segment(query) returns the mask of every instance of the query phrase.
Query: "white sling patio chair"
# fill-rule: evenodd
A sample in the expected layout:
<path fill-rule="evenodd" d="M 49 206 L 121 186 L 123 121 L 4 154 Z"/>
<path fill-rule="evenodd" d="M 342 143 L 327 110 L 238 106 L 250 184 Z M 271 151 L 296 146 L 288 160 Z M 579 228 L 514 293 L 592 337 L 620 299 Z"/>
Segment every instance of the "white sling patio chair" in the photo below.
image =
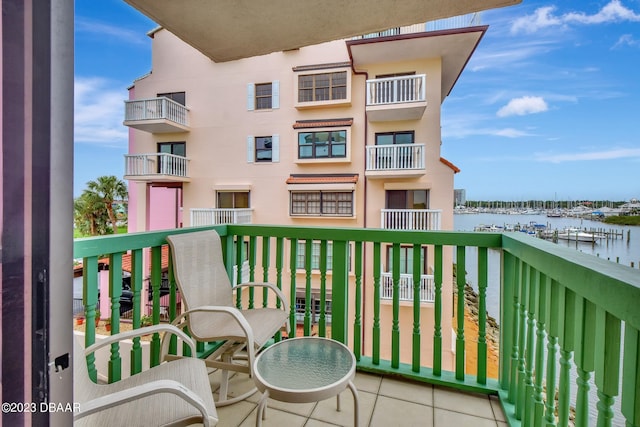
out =
<path fill-rule="evenodd" d="M 209 342 L 224 342 L 214 353 L 205 360 L 208 367 L 220 369 L 222 376 L 216 406 L 223 406 L 243 400 L 255 392 L 256 388 L 235 397 L 228 398 L 230 371 L 245 373 L 252 377 L 255 357 L 260 350 L 283 326 L 289 331 L 287 319 L 289 312 L 287 300 L 281 290 L 271 283 L 254 282 L 242 284 L 232 287 L 223 260 L 220 236 L 213 230 L 168 236 L 167 240 L 171 249 L 175 278 L 183 301 L 184 312 L 172 322 L 180 328 L 188 328 L 189 334 L 198 341 Z M 281 308 L 262 307 L 244 310 L 237 309 L 234 303 L 234 292 L 244 287 L 260 287 L 270 289 L 281 302 Z"/>
<path fill-rule="evenodd" d="M 161 364 L 119 381 L 109 384 L 96 384 L 89 378 L 86 360 L 86 355 L 112 343 L 152 333 L 165 331 L 165 337 L 171 333 L 176 335 L 192 348 L 192 354 L 195 354 L 195 344 L 187 335 L 172 325 L 165 324 L 142 328 L 113 335 L 84 349 L 78 338 L 74 336 L 74 404 L 79 403 L 79 412 L 74 412 L 74 426 L 88 426 L 92 427 L 182 425 L 201 423 L 204 427 L 217 425 L 218 419 L 206 366 L 203 360 L 195 358 L 185 358 Z"/>

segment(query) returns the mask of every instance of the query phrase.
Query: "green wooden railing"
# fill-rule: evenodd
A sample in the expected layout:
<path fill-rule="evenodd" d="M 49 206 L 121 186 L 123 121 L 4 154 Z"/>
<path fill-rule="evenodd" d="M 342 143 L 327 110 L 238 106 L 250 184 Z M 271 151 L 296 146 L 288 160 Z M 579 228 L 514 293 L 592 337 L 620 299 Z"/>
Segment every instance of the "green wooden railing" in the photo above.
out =
<path fill-rule="evenodd" d="M 229 225 L 203 228 L 190 228 L 75 240 L 73 256 L 84 259 L 84 304 L 86 308 L 86 345 L 94 343 L 98 261 L 105 256 L 109 258 L 112 333 L 118 333 L 123 253 L 132 256 L 131 280 L 134 302 L 133 328 L 140 327 L 142 287 L 147 276 L 153 289 L 153 324 L 160 321 L 161 248 L 167 235 L 213 228 L 221 234 L 228 273 L 233 278 L 234 266 L 248 260 L 250 280 L 271 281 L 291 296 L 291 335 L 296 335 L 296 291 L 304 287 L 305 301 L 310 302 L 312 289 L 321 292 L 317 333 L 348 344 L 353 349 L 360 370 L 401 375 L 415 380 L 499 396 L 510 426 L 567 426 L 571 417 L 570 406 L 575 409 L 575 426 L 588 426 L 595 417 L 599 426 L 609 426 L 623 418 L 628 426 L 640 426 L 640 275 L 638 271 L 517 233 L 412 232 L 383 230 L 243 225 Z M 500 322 L 499 380 L 487 376 L 487 286 L 500 286 Z M 455 283 L 446 278 L 455 253 L 458 272 L 467 271 L 469 265 L 478 265 L 478 335 L 470 336 L 464 325 L 465 274 L 457 274 Z M 413 246 L 414 302 L 399 304 L 400 247 Z M 421 250 L 426 245 L 434 271 L 435 303 L 420 303 Z M 388 246 L 392 254 L 394 293 L 389 309 L 392 316 L 385 316 L 381 299 L 381 270 Z M 453 364 L 447 360 L 445 343 L 451 332 L 444 327 L 446 308 L 456 311 L 458 321 L 453 325 L 455 354 Z M 119 381 L 121 370 L 120 348 L 113 344 L 109 364 L 109 381 Z M 465 351 L 468 341 L 476 342 L 478 361 L 474 376 L 465 371 Z M 249 307 L 268 304 L 266 293 L 251 292 L 236 301 Z M 135 340 L 130 356 L 132 374 L 141 371 L 141 343 Z M 176 317 L 176 289 L 169 262 L 170 302 L 169 318 Z M 314 324 L 309 303 L 305 305 L 302 333 L 310 336 Z M 490 271 L 489 250 L 498 250 L 501 258 L 499 271 Z M 151 366 L 159 363 L 159 336 L 151 339 Z M 458 290 L 457 306 L 452 307 L 447 285 Z M 313 242 L 319 243 L 319 262 L 312 264 Z M 592 375 L 595 380 L 597 404 L 589 394 Z M 411 310 L 412 322 L 401 322 L 401 311 Z M 199 355 L 207 355 L 209 343 L 198 343 Z M 96 377 L 93 357 L 88 357 L 92 377 Z M 472 261 L 467 248 L 478 248 Z M 401 350 L 409 345 L 409 357 Z M 618 395 L 622 405 L 613 405 Z"/>

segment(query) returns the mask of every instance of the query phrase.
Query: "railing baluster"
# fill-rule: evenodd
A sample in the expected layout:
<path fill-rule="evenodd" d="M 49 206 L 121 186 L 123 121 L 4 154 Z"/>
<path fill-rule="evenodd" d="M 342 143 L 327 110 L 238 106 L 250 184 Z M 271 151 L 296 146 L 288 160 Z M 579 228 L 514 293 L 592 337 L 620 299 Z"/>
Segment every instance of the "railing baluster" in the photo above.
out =
<path fill-rule="evenodd" d="M 378 242 L 374 242 L 373 247 L 373 278 L 374 282 L 373 287 L 374 291 L 373 304 L 373 320 L 372 343 L 372 361 L 374 365 L 380 365 L 380 300 L 381 292 L 380 288 L 381 244 Z"/>
<path fill-rule="evenodd" d="M 99 301 L 98 299 L 99 281 L 98 258 L 94 256 L 83 258 L 83 301 L 85 312 L 86 324 L 85 331 L 85 346 L 87 347 L 95 343 L 96 333 L 95 329 L 96 307 Z M 94 353 L 87 355 L 87 361 L 89 376 L 95 383 L 97 380 L 97 371 L 95 365 L 95 356 Z"/>
<path fill-rule="evenodd" d="M 456 355 L 455 378 L 460 381 L 464 380 L 465 372 L 465 333 L 464 329 L 465 315 L 465 295 L 466 273 L 466 264 L 465 260 L 466 250 L 466 246 L 458 246 L 456 257 L 456 274 L 457 296 L 457 307 L 456 312 L 457 318 L 456 341 Z"/>
<path fill-rule="evenodd" d="M 400 267 L 400 246 L 397 242 L 392 245 L 392 260 L 393 264 L 392 268 L 393 282 L 392 324 L 391 333 L 391 364 L 392 368 L 398 368 L 400 361 L 400 335 L 399 316 L 400 312 L 399 301 Z"/>
<path fill-rule="evenodd" d="M 597 423 L 598 427 L 608 427 L 612 425 L 613 412 L 612 407 L 614 400 L 614 396 L 618 395 L 618 387 L 620 356 L 621 328 L 621 321 L 601 308 L 597 308 L 596 313 L 596 326 L 595 330 L 596 342 L 596 352 L 595 356 L 596 360 L 595 379 L 599 401 L 597 405 L 598 413 L 598 419 Z"/>
<path fill-rule="evenodd" d="M 269 282 L 269 276 L 270 254 L 270 240 L 269 236 L 262 236 L 262 267 L 263 271 L 262 280 L 264 283 Z M 267 308 L 268 304 L 269 290 L 265 287 L 263 290 L 263 308 Z"/>
<path fill-rule="evenodd" d="M 284 238 L 280 237 L 276 237 L 276 260 L 275 258 L 276 265 L 276 285 L 281 291 L 283 288 L 283 277 L 284 255 Z M 282 334 L 279 330 L 276 335 L 276 341 L 280 341 L 282 338 Z M 276 307 L 280 309 L 282 305 L 279 298 L 277 298 Z"/>
<path fill-rule="evenodd" d="M 360 240 L 355 243 L 355 308 L 354 331 L 354 353 L 357 361 L 360 361 L 362 352 L 361 349 L 361 339 L 362 333 L 361 316 L 362 294 L 362 262 L 363 244 Z"/>
<path fill-rule="evenodd" d="M 478 288 L 479 292 L 478 299 L 478 325 L 477 364 L 477 382 L 480 384 L 486 384 L 487 372 L 487 354 L 486 331 L 486 323 L 487 319 L 486 308 L 486 291 L 488 284 L 488 249 L 485 247 L 478 247 Z"/>
<path fill-rule="evenodd" d="M 596 320 L 594 304 L 581 297 L 576 297 L 576 348 L 575 360 L 576 362 L 578 375 L 576 381 L 577 385 L 576 414 L 575 423 L 576 427 L 585 427 L 589 426 L 589 388 L 590 372 L 593 372 L 595 368 L 595 324 Z"/>
<path fill-rule="evenodd" d="M 503 319 L 503 325 L 500 329 L 499 374 L 500 388 L 508 391 L 507 396 L 510 403 L 514 402 L 511 398 L 511 390 L 515 381 L 512 371 L 512 367 L 515 366 L 514 360 L 517 360 L 517 355 L 513 359 L 513 352 L 514 344 L 518 343 L 514 335 L 518 329 L 514 319 L 515 313 L 514 302 L 517 297 L 515 282 L 515 258 L 511 254 L 503 252 L 501 260 L 503 277 L 501 282 L 500 297 L 500 319 Z"/>
<path fill-rule="evenodd" d="M 546 295 L 548 288 L 548 278 L 538 271 L 535 272 L 536 292 L 536 311 L 537 315 L 536 334 L 537 339 L 536 344 L 535 369 L 534 400 L 532 423 L 535 427 L 543 425 L 544 413 L 543 389 L 544 369 L 544 340 L 545 336 L 546 300 Z"/>
<path fill-rule="evenodd" d="M 332 243 L 332 319 L 331 338 L 341 342 L 348 345 L 348 283 L 349 243 L 345 240 L 334 240 Z"/>
<path fill-rule="evenodd" d="M 310 238 L 305 241 L 305 289 L 305 298 L 304 321 L 304 336 L 311 336 L 311 305 L 312 301 L 311 286 L 312 260 L 312 250 L 313 242 Z"/>
<path fill-rule="evenodd" d="M 297 326 L 296 315 L 296 283 L 298 238 L 290 239 L 290 285 L 289 289 L 290 293 L 290 315 L 289 313 L 290 331 L 289 336 L 295 339 Z"/>
<path fill-rule="evenodd" d="M 519 313 L 519 331 L 518 336 L 519 342 L 518 346 L 520 350 L 518 361 L 517 386 L 517 397 L 515 407 L 515 415 L 518 420 L 522 420 L 524 415 L 525 393 L 526 378 L 525 371 L 526 337 L 526 308 L 528 304 L 528 283 L 527 278 L 528 266 L 521 262 L 519 286 L 520 294 L 518 313 Z"/>
<path fill-rule="evenodd" d="M 169 293 L 169 298 L 168 319 L 171 323 L 178 315 L 177 309 L 178 303 L 178 291 L 175 279 L 171 249 L 172 248 L 168 247 L 169 254 L 167 269 L 168 267 Z M 170 339 L 168 352 L 171 354 L 177 354 L 177 337 L 173 334 Z"/>
<path fill-rule="evenodd" d="M 412 359 L 412 369 L 415 373 L 420 371 L 421 348 L 420 344 L 421 340 L 420 333 L 420 315 L 421 303 L 420 298 L 421 294 L 420 290 L 421 286 L 422 252 L 422 248 L 420 244 L 413 244 L 413 264 L 412 268 L 413 272 L 413 328 Z"/>
<path fill-rule="evenodd" d="M 160 291 L 161 285 L 162 263 L 161 261 L 162 257 L 162 246 L 155 246 L 151 248 L 151 286 L 153 295 L 152 296 L 152 324 L 159 324 L 160 320 Z M 158 333 L 154 333 L 151 340 L 150 355 L 150 366 L 152 367 L 160 364 L 160 338 Z"/>
<path fill-rule="evenodd" d="M 561 311 L 560 316 L 561 324 L 559 330 L 560 362 L 559 396 L 558 401 L 558 426 L 565 427 L 569 426 L 570 390 L 570 379 L 571 357 L 574 350 L 575 334 L 575 294 L 566 288 L 563 287 L 560 294 L 560 299 L 559 306 Z"/>
<path fill-rule="evenodd" d="M 326 301 L 327 303 L 326 294 L 327 293 L 326 286 L 327 260 L 328 248 L 328 244 L 326 240 L 322 240 L 320 243 L 320 296 L 321 300 L 320 307 L 319 330 L 319 336 L 323 337 L 327 337 L 326 328 Z"/>
<path fill-rule="evenodd" d="M 255 236 L 250 236 L 249 241 L 249 278 L 249 282 L 255 282 L 255 273 L 256 259 L 257 255 L 256 253 L 257 249 L 256 246 L 257 240 Z M 255 290 L 252 286 L 249 290 L 249 309 L 253 309 L 255 306 Z M 242 263 L 239 263 L 239 275 L 241 275 Z M 242 277 L 240 277 L 240 282 L 243 282 Z"/>
<path fill-rule="evenodd" d="M 521 289 L 522 285 L 520 273 L 521 265 L 521 261 L 508 255 L 509 259 L 513 259 L 513 272 L 511 290 L 513 293 L 513 309 L 511 321 L 512 328 L 512 345 L 510 367 L 509 398 L 509 402 L 517 406 L 518 390 L 518 371 L 521 347 L 520 346 L 520 307 Z"/>
<path fill-rule="evenodd" d="M 556 379 L 556 366 L 557 362 L 556 357 L 558 337 L 560 328 L 560 306 L 559 302 L 560 296 L 560 285 L 555 280 L 551 280 L 551 282 L 547 282 L 548 286 L 545 303 L 547 309 L 546 313 L 547 315 L 546 322 L 548 326 L 547 345 L 546 400 L 546 409 L 545 418 L 547 427 L 551 427 L 556 426 L 555 407 Z"/>
<path fill-rule="evenodd" d="M 132 302 L 133 309 L 132 324 L 134 329 L 140 328 L 141 320 L 141 295 L 144 284 L 143 271 L 143 249 L 136 249 L 131 251 L 131 280 Z M 142 349 L 140 341 L 140 337 L 134 337 L 131 353 L 131 370 L 130 374 L 133 375 L 142 371 Z"/>
<path fill-rule="evenodd" d="M 628 426 L 636 426 L 640 425 L 640 331 L 625 323 L 623 370 L 622 390 L 623 388 L 621 407 L 621 411 L 625 417 Z"/>
<path fill-rule="evenodd" d="M 533 382 L 534 345 L 535 333 L 535 305 L 536 307 L 535 292 L 538 284 L 534 280 L 532 268 L 528 266 L 527 271 L 528 302 L 527 309 L 527 339 L 525 359 L 525 394 L 524 415 L 525 425 L 531 426 L 531 422 L 533 418 L 534 389 Z"/>
<path fill-rule="evenodd" d="M 122 294 L 122 252 L 109 254 L 109 296 L 111 301 L 109 317 L 111 324 L 111 334 L 117 334 L 120 330 L 120 298 Z M 121 380 L 121 368 L 122 364 L 120 354 L 120 348 L 119 343 L 113 343 L 110 347 L 110 359 L 108 363 L 108 382 L 110 383 Z"/>
<path fill-rule="evenodd" d="M 435 266 L 434 277 L 435 292 L 434 309 L 434 335 L 433 364 L 433 374 L 440 377 L 442 373 L 442 295 L 443 273 L 443 249 L 442 245 L 436 245 L 434 248 L 434 262 Z"/>

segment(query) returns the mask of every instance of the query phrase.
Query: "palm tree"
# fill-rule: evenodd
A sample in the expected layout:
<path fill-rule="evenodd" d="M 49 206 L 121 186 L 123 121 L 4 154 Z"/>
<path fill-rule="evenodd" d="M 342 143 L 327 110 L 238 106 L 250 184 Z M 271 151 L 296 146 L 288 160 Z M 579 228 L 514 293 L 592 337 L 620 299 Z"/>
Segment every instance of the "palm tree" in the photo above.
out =
<path fill-rule="evenodd" d="M 103 202 L 98 195 L 85 189 L 79 198 L 74 199 L 74 220 L 76 228 L 82 233 L 94 236 L 107 234 L 108 230 L 108 223 L 109 219 Z"/>
<path fill-rule="evenodd" d="M 101 199 L 107 212 L 114 233 L 117 233 L 117 220 L 113 208 L 114 202 L 126 200 L 128 195 L 126 184 L 115 176 L 111 175 L 112 176 L 103 176 L 99 177 L 94 181 L 87 182 L 87 191 L 91 192 Z"/>

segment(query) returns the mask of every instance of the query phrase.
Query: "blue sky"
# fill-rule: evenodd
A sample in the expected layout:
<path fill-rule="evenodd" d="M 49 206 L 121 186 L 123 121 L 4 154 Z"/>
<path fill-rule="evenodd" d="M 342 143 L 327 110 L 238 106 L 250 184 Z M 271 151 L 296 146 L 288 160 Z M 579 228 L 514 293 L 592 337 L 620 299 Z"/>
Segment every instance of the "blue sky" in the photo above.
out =
<path fill-rule="evenodd" d="M 472 200 L 583 199 L 626 200 L 640 196 L 640 0 L 564 1 L 524 1 L 518 6 L 483 12 L 482 21 L 489 29 L 442 108 L 442 155 L 463 170 L 456 176 L 455 187 L 466 189 L 467 198 Z M 151 65 L 151 40 L 146 35 L 156 24 L 120 0 L 76 0 L 75 167 L 74 194 L 79 195 L 88 181 L 102 175 L 122 176 L 128 131 L 122 124 L 127 88 L 137 78 L 149 72 Z"/>

